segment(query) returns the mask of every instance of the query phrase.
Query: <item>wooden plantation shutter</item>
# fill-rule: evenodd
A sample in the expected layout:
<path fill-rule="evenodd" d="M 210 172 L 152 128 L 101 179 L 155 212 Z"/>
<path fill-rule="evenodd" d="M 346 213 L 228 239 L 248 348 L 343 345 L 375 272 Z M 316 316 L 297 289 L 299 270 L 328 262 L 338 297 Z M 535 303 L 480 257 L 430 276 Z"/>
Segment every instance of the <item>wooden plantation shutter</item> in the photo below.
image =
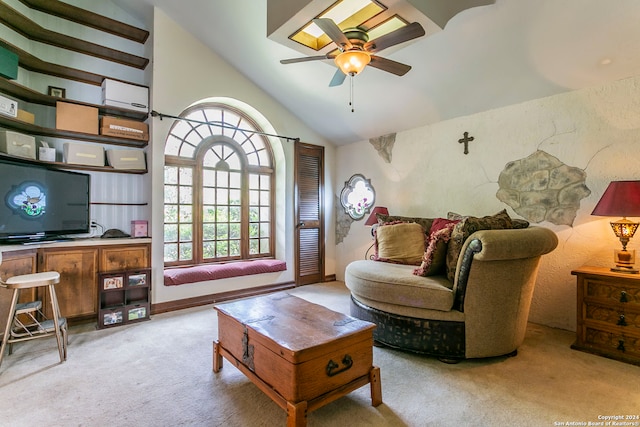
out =
<path fill-rule="evenodd" d="M 296 244 L 296 284 L 301 285 L 324 281 L 324 207 L 323 203 L 324 183 L 324 147 L 316 146 L 297 142 L 295 147 L 296 159 L 295 173 L 296 201 L 295 206 L 296 230 L 295 234 Z"/>

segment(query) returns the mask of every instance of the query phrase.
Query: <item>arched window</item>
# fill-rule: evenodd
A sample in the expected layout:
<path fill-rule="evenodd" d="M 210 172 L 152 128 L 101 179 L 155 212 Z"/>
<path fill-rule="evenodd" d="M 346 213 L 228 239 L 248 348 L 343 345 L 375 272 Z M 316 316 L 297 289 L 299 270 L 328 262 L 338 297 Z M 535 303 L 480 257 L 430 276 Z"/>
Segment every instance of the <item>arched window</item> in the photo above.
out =
<path fill-rule="evenodd" d="M 275 216 L 273 155 L 268 140 L 258 132 L 262 132 L 258 125 L 242 112 L 227 105 L 216 103 L 195 105 L 186 110 L 172 126 L 165 144 L 164 199 L 164 256 L 165 266 L 189 265 L 222 261 L 250 259 L 274 256 L 274 220 Z"/>

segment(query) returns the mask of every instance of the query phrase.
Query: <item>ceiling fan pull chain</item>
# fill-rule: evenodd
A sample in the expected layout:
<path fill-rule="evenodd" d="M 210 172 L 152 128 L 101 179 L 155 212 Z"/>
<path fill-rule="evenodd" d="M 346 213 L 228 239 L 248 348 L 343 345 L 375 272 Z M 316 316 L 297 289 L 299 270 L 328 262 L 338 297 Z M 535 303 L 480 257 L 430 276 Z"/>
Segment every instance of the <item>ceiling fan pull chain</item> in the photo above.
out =
<path fill-rule="evenodd" d="M 351 107 L 351 111 L 353 114 L 354 110 L 353 91 L 353 74 L 350 74 L 350 100 L 349 104 Z"/>

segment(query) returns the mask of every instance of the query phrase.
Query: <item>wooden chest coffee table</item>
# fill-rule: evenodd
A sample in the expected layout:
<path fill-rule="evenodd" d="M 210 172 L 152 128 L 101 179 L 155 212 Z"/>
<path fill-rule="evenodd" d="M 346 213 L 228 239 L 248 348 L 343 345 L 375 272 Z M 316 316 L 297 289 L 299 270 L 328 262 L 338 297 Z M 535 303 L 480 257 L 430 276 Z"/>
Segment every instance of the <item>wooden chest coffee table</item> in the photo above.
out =
<path fill-rule="evenodd" d="M 365 385 L 370 384 L 372 405 L 377 406 L 382 403 L 380 372 L 378 367 L 373 366 L 373 332 L 375 324 L 353 318 L 283 292 L 214 306 L 218 313 L 218 340 L 213 342 L 213 371 L 218 372 L 222 367 L 222 356 L 232 363 L 277 404 L 287 411 L 287 426 L 305 426 L 307 413 L 319 408 Z"/>

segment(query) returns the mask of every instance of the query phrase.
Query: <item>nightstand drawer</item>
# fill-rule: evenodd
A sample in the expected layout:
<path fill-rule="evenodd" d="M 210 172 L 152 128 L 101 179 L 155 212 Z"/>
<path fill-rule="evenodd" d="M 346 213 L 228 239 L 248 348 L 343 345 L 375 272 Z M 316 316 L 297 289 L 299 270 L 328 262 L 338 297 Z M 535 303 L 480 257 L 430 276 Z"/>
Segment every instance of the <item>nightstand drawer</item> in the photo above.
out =
<path fill-rule="evenodd" d="M 585 278 L 584 282 L 585 290 L 584 298 L 593 298 L 604 302 L 613 303 L 621 303 L 630 306 L 634 306 L 640 309 L 640 288 L 626 285 L 623 283 L 618 283 L 610 281 L 605 281 L 589 278 Z"/>
<path fill-rule="evenodd" d="M 611 326 L 619 327 L 626 333 L 632 333 L 640 336 L 640 312 L 633 310 L 628 310 L 626 306 L 611 306 L 589 303 L 585 303 L 584 321 L 588 321 L 601 322 Z"/>
<path fill-rule="evenodd" d="M 629 336 L 622 333 L 615 333 L 593 328 L 587 326 L 585 329 L 585 342 L 582 344 L 588 349 L 598 351 L 610 357 L 626 359 L 627 358 L 640 358 L 640 338 L 636 336 Z"/>

